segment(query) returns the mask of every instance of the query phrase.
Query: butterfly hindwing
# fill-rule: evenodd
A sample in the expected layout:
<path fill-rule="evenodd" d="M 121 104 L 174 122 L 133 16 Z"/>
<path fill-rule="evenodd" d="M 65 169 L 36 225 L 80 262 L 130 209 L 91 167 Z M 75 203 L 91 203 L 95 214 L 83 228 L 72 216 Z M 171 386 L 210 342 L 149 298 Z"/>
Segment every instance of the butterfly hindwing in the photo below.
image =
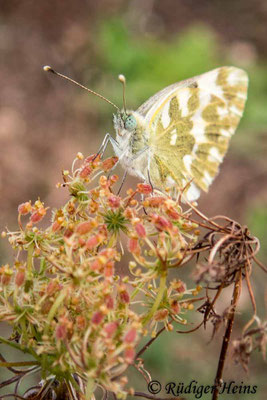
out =
<path fill-rule="evenodd" d="M 229 140 L 234 133 L 242 115 L 246 101 L 248 80 L 247 75 L 243 70 L 232 67 L 222 67 L 191 79 L 170 86 L 164 89 L 150 99 L 136 111 L 143 114 L 147 124 L 149 135 L 150 159 L 150 174 L 152 181 L 162 188 L 170 182 L 176 182 L 180 187 L 184 187 L 186 183 L 193 179 L 193 183 L 188 190 L 192 199 L 199 196 L 199 188 L 206 191 L 216 175 L 228 147 Z"/>

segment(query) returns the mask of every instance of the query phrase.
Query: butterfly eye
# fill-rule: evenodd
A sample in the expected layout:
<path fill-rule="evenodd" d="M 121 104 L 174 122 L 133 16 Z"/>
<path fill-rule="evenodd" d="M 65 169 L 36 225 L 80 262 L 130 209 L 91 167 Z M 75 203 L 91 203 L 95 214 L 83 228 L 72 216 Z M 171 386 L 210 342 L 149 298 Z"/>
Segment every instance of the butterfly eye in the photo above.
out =
<path fill-rule="evenodd" d="M 124 125 L 126 130 L 127 130 L 131 131 L 135 129 L 137 125 L 137 122 L 134 116 L 133 115 L 129 115 L 126 119 Z"/>

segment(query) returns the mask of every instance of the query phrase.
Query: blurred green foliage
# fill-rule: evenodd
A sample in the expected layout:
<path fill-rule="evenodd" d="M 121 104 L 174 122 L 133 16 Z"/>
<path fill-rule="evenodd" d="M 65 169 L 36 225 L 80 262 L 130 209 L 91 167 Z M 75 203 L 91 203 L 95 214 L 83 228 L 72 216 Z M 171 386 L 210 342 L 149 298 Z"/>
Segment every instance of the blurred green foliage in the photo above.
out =
<path fill-rule="evenodd" d="M 251 232 L 253 232 L 254 235 L 258 237 L 264 238 L 266 234 L 267 220 L 267 208 L 260 205 L 252 208 L 247 218 L 247 223 Z M 266 240 L 262 240 L 261 245 L 261 252 L 260 254 L 262 259 L 267 257 L 267 242 Z"/>
<path fill-rule="evenodd" d="M 99 29 L 97 38 L 99 55 L 101 66 L 104 66 L 103 74 L 110 74 L 114 77 L 119 73 L 123 73 L 127 78 L 127 88 L 128 98 L 131 102 L 130 106 L 133 107 L 134 103 L 139 105 L 158 90 L 168 85 L 206 71 L 220 65 L 216 42 L 214 34 L 204 26 L 195 26 L 185 32 L 181 35 L 176 35 L 169 41 L 157 39 L 151 36 L 139 37 L 130 33 L 121 19 L 114 19 L 103 22 Z M 121 104 L 121 90 L 117 95 L 117 102 Z M 110 95 L 111 97 L 113 93 L 113 86 Z"/>
<path fill-rule="evenodd" d="M 168 40 L 158 39 L 154 36 L 139 36 L 130 30 L 123 19 L 113 18 L 102 22 L 96 34 L 97 50 L 99 61 L 103 74 L 108 75 L 111 82 L 119 73 L 123 73 L 127 78 L 127 92 L 130 107 L 136 108 L 151 95 L 167 85 L 193 76 L 223 65 L 233 64 L 226 49 L 222 50 L 222 46 L 216 34 L 206 25 L 194 25 L 180 33 L 173 36 Z M 249 98 L 243 120 L 243 127 L 253 129 L 266 127 L 267 123 L 266 103 L 267 99 L 267 81 L 266 64 L 251 62 L 249 66 L 245 66 L 240 63 L 235 62 L 235 66 L 247 69 L 250 79 Z M 121 105 L 121 91 L 116 89 L 114 98 L 114 85 L 105 86 L 105 94 Z"/>

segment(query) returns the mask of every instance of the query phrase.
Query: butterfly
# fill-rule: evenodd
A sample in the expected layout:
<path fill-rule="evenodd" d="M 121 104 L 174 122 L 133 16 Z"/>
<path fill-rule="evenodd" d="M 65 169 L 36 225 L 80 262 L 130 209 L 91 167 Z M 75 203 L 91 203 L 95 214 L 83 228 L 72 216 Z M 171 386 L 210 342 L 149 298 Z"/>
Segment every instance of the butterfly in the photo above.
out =
<path fill-rule="evenodd" d="M 79 84 L 83 88 L 105 100 L 116 108 L 117 112 L 114 116 L 114 126 L 116 134 L 116 139 L 107 133 L 98 152 L 102 155 L 110 141 L 119 162 L 126 172 L 137 177 L 142 180 L 163 191 L 169 188 L 180 188 L 188 201 L 194 201 L 200 196 L 201 190 L 207 191 L 217 174 L 229 145 L 230 138 L 235 132 L 243 113 L 247 97 L 248 79 L 247 73 L 243 70 L 232 66 L 224 66 L 195 77 L 173 84 L 163 89 L 150 98 L 134 112 L 126 109 L 124 96 L 124 107 L 121 111 L 117 106 L 102 96 Z M 55 73 L 77 84 L 77 82 L 58 73 L 47 66 L 45 70 Z M 125 79 L 122 75 L 120 79 L 124 85 L 125 93 Z"/>
<path fill-rule="evenodd" d="M 219 167 L 227 150 L 230 138 L 234 133 L 242 116 L 247 97 L 248 79 L 246 72 L 238 68 L 225 66 L 186 80 L 170 85 L 157 93 L 149 99 L 135 111 L 122 111 L 114 116 L 114 125 L 116 133 L 116 140 L 109 136 L 105 139 L 110 141 L 122 167 L 128 172 L 162 190 L 176 186 L 182 188 L 186 187 L 185 194 L 188 201 L 195 201 L 199 196 L 202 190 L 207 191 L 218 172 Z"/>

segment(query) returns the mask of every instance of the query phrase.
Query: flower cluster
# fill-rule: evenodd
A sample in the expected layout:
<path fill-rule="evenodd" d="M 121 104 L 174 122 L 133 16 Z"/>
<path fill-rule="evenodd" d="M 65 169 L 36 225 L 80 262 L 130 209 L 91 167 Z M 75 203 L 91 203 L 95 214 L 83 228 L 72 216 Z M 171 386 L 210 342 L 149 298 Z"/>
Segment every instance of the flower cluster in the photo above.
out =
<path fill-rule="evenodd" d="M 12 326 L 16 342 L 4 340 L 6 343 L 22 350 L 33 357 L 36 371 L 41 369 L 43 376 L 51 376 L 77 388 L 77 376 L 82 382 L 80 389 L 89 399 L 98 386 L 124 398 L 131 390 L 126 385 L 127 379 L 124 373 L 129 365 L 135 362 L 137 346 L 141 336 L 148 335 L 155 337 L 162 326 L 170 332 L 176 323 L 186 324 L 185 313 L 193 309 L 201 286 L 187 290 L 185 283 L 179 279 L 179 268 L 187 263 L 192 257 L 192 250 L 199 236 L 198 224 L 191 221 L 181 207 L 179 200 L 162 193 L 152 192 L 151 185 L 139 184 L 135 189 L 131 189 L 123 196 L 116 195 L 114 189 L 119 177 L 110 174 L 117 161 L 116 157 L 103 160 L 94 155 L 84 159 L 79 152 L 72 167 L 72 172 L 63 171 L 64 183 L 57 185 L 67 187 L 71 196 L 68 202 L 61 208 L 52 212 L 52 222 L 44 229 L 37 224 L 45 217 L 47 210 L 41 201 L 23 203 L 18 208 L 18 218 L 19 230 L 15 232 L 4 232 L 16 253 L 14 265 L 5 265 L 0 268 L 0 321 L 8 321 Z M 118 273 L 118 265 L 123 265 L 123 273 Z"/>

